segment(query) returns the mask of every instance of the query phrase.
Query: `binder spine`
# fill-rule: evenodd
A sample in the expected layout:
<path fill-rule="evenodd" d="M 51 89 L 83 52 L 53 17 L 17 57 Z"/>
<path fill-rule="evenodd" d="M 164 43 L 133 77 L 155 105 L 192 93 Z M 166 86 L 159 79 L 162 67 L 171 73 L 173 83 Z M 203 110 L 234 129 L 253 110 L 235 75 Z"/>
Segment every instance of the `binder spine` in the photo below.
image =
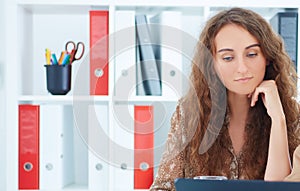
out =
<path fill-rule="evenodd" d="M 151 37 L 153 37 L 153 41 L 157 41 L 156 46 L 153 46 L 156 60 L 161 75 L 161 79 L 162 93 L 164 97 L 177 98 L 182 96 L 182 65 L 183 57 L 182 59 L 183 47 L 183 38 L 181 30 L 182 26 L 182 13 L 179 11 L 164 11 L 150 18 L 151 28 Z"/>
<path fill-rule="evenodd" d="M 298 13 L 296 12 L 279 12 L 274 16 L 270 19 L 270 23 L 275 31 L 279 34 L 280 34 L 284 41 L 285 47 L 286 50 L 292 61 L 294 62 L 296 71 L 297 71 L 297 60 L 298 44 L 297 46 L 298 38 Z"/>
<path fill-rule="evenodd" d="M 111 154 L 112 160 L 115 165 L 112 165 L 111 172 L 112 178 L 113 180 L 111 189 L 115 191 L 124 190 L 133 190 L 134 186 L 134 136 L 134 106 L 125 104 L 117 104 L 113 106 L 114 108 L 114 113 L 112 121 L 113 121 L 110 130 L 112 136 L 112 140 L 115 146 L 111 150 Z"/>
<path fill-rule="evenodd" d="M 148 27 L 146 15 L 136 15 L 135 19 L 136 21 L 136 30 L 138 42 L 138 52 L 140 60 L 137 61 L 140 66 L 141 71 L 142 83 L 144 87 L 145 94 L 148 95 L 154 95 L 158 96 L 162 95 L 161 89 L 161 85 L 158 68 L 157 66 L 156 59 L 154 54 L 152 40 L 151 38 L 149 26 Z"/>
<path fill-rule="evenodd" d="M 110 190 L 109 179 L 109 166 L 106 160 L 107 160 L 109 152 L 109 145 L 105 138 L 108 133 L 108 105 L 98 105 L 94 106 L 90 105 L 88 108 L 88 143 L 89 147 L 88 152 L 88 184 L 89 190 L 95 191 L 100 190 L 98 191 Z"/>
<path fill-rule="evenodd" d="M 42 127 L 40 130 L 40 187 L 41 190 L 58 190 L 62 189 L 67 185 L 71 184 L 74 180 L 74 163 L 72 159 L 74 158 L 74 152 L 70 147 L 73 143 L 73 133 L 71 125 L 66 125 L 64 121 L 71 121 L 70 116 L 71 111 L 65 111 L 72 108 L 58 105 L 40 105 L 40 126 Z"/>
<path fill-rule="evenodd" d="M 19 166 L 19 189 L 39 189 L 39 105 L 19 105 L 19 162 L 18 160 Z"/>
<path fill-rule="evenodd" d="M 135 46 L 136 42 L 135 19 L 135 11 L 123 11 L 120 10 L 115 12 L 115 37 L 114 41 L 115 41 L 114 47 L 115 63 L 115 72 L 114 89 L 115 95 L 122 99 L 130 97 L 135 96 L 136 78 L 136 50 Z"/>
<path fill-rule="evenodd" d="M 109 22 L 108 18 L 109 12 L 105 10 L 95 10 L 90 12 L 90 95 L 108 95 L 108 86 L 109 80 L 108 82 L 109 73 L 108 60 L 109 42 L 108 38 Z"/>
<path fill-rule="evenodd" d="M 153 162 L 154 156 L 153 149 L 154 143 L 153 122 L 154 124 L 153 117 L 153 106 L 134 106 L 134 120 L 135 118 L 134 127 L 134 167 L 134 189 L 149 189 L 153 181 Z"/>

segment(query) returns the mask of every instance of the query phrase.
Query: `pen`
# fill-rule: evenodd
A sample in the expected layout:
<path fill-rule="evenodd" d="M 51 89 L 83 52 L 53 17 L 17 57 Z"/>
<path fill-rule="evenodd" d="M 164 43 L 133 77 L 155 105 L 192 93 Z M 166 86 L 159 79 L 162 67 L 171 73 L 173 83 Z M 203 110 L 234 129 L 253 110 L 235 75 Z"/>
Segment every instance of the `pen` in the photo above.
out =
<path fill-rule="evenodd" d="M 68 64 L 70 60 L 70 54 L 65 54 L 64 58 L 61 64 L 64 65 Z"/>
<path fill-rule="evenodd" d="M 45 51 L 46 61 L 47 65 L 48 65 L 52 64 L 50 63 L 51 57 L 51 52 L 47 47 Z"/>
<path fill-rule="evenodd" d="M 66 52 L 67 51 L 62 51 L 59 59 L 58 64 L 61 65 L 65 56 Z"/>
<path fill-rule="evenodd" d="M 51 57 L 52 59 L 51 60 L 53 65 L 57 65 L 58 63 L 57 59 L 55 54 L 53 53 Z"/>

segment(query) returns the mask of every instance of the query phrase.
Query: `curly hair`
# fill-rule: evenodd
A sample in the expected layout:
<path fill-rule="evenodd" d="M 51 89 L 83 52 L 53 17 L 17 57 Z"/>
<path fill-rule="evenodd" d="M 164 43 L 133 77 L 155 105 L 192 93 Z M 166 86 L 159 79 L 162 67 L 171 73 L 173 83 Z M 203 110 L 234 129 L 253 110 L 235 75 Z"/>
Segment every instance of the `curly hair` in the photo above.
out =
<path fill-rule="evenodd" d="M 285 50 L 283 41 L 279 35 L 272 30 L 272 28 L 266 20 L 258 14 L 250 10 L 241 8 L 232 8 L 220 12 L 208 20 L 199 38 L 195 55 L 192 62 L 192 71 L 190 77 L 191 86 L 188 92 L 183 98 L 183 106 L 185 109 L 185 124 L 187 128 L 196 128 L 196 132 L 192 135 L 193 137 L 189 144 L 191 154 L 190 158 L 199 157 L 203 163 L 203 172 L 207 172 L 212 175 L 217 175 L 219 169 L 223 168 L 221 162 L 218 162 L 220 157 L 226 157 L 224 152 L 222 152 L 222 142 L 219 137 L 214 142 L 207 152 L 199 153 L 199 148 L 205 134 L 208 129 L 216 130 L 215 123 L 211 123 L 210 121 L 222 120 L 222 125 L 224 122 L 224 117 L 221 113 L 228 112 L 228 106 L 226 102 L 220 105 L 222 99 L 226 98 L 226 89 L 214 71 L 213 62 L 213 58 L 216 53 L 215 38 L 222 27 L 228 24 L 234 24 L 242 27 L 255 37 L 258 41 L 262 51 L 268 63 L 264 78 L 266 80 L 274 80 L 277 85 L 279 94 L 285 115 L 288 134 L 289 150 L 292 160 L 292 155 L 299 142 L 300 137 L 298 129 L 299 123 L 299 111 L 298 104 L 296 100 L 297 92 L 297 75 L 295 69 L 294 64 L 288 55 Z M 271 120 L 268 115 L 261 99 L 259 99 L 255 106 L 250 108 L 247 119 L 246 138 L 243 153 L 243 166 L 251 179 L 263 178 L 264 173 L 267 160 Z M 211 108 L 217 108 L 214 112 Z M 213 134 L 218 131 L 214 131 L 210 133 Z M 264 169 L 259 171 L 256 169 Z"/>

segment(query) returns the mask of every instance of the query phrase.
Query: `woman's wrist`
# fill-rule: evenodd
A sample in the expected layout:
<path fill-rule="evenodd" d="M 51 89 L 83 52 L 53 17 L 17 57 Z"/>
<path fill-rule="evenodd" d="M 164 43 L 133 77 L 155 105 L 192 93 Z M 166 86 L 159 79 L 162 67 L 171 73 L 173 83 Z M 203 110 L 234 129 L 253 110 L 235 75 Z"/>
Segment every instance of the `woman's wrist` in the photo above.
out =
<path fill-rule="evenodd" d="M 286 127 L 286 119 L 284 114 L 276 117 L 271 118 L 272 123 L 272 127 Z"/>

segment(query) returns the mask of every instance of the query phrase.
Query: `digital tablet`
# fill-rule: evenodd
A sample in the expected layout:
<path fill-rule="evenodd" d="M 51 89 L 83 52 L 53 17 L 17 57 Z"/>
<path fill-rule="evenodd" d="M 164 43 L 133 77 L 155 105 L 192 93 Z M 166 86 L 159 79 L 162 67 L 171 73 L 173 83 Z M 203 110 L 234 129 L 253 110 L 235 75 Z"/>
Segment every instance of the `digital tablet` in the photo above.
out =
<path fill-rule="evenodd" d="M 300 191 L 300 182 L 278 182 L 258 180 L 212 180 L 194 179 L 180 178 L 175 180 L 175 185 L 176 191 Z"/>

